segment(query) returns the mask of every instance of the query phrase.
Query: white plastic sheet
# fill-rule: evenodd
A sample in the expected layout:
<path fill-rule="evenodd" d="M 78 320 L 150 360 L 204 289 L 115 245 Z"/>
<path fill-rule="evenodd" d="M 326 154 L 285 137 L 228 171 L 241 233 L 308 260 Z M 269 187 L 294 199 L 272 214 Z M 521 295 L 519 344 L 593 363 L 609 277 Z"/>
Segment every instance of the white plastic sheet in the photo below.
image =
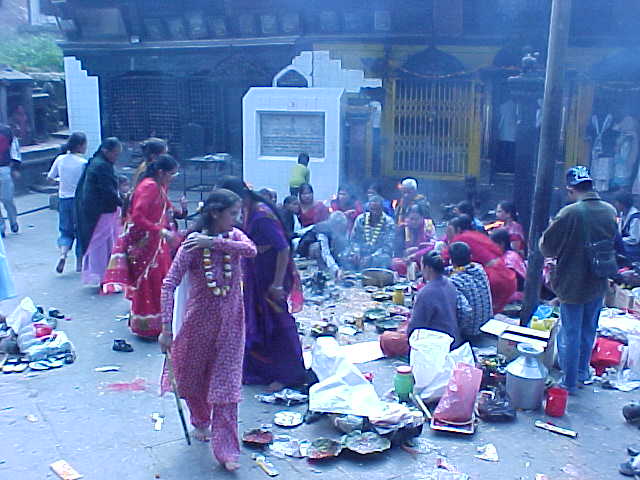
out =
<path fill-rule="evenodd" d="M 379 398 L 372 384 L 366 380 L 357 367 L 348 360 L 333 337 L 319 337 L 316 342 L 313 349 L 312 368 L 320 382 L 311 387 L 309 393 L 309 410 L 316 412 L 351 414 L 361 416 L 378 416 L 384 409 L 384 404 Z"/>
<path fill-rule="evenodd" d="M 451 352 L 449 351 L 453 338 L 446 334 L 435 331 L 423 329 L 417 329 L 412 334 L 409 340 L 410 348 L 410 362 L 415 380 L 414 391 L 423 398 L 429 400 L 435 400 L 441 397 L 445 390 L 454 367 L 459 362 L 473 365 L 475 363 L 473 353 L 470 345 L 466 343 Z"/>
<path fill-rule="evenodd" d="M 7 317 L 6 321 L 9 328 L 11 328 L 16 335 L 25 325 L 30 325 L 33 316 L 37 310 L 34 303 L 30 297 L 24 297 L 11 314 Z"/>

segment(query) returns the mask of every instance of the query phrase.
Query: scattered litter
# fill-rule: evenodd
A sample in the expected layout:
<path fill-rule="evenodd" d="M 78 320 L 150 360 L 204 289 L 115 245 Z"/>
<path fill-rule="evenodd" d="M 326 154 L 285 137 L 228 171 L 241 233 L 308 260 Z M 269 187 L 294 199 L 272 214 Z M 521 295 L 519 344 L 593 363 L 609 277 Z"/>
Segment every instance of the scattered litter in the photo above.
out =
<path fill-rule="evenodd" d="M 94 371 L 99 372 L 115 372 L 120 370 L 120 367 L 115 365 L 107 365 L 109 366 L 104 366 L 95 368 Z"/>
<path fill-rule="evenodd" d="M 498 455 L 497 450 L 494 444 L 490 443 L 483 446 L 478 446 L 477 448 L 478 454 L 474 455 L 476 458 L 487 461 L 492 462 L 499 462 L 499 458 Z"/>
<path fill-rule="evenodd" d="M 338 415 L 333 418 L 333 424 L 336 429 L 343 433 L 347 434 L 357 430 L 363 430 L 364 426 L 364 417 L 357 416 L 353 415 Z"/>
<path fill-rule="evenodd" d="M 280 474 L 276 469 L 274 465 L 270 462 L 262 455 L 253 456 L 256 463 L 269 477 L 274 477 Z"/>
<path fill-rule="evenodd" d="M 157 412 L 153 412 L 155 413 L 152 413 L 151 418 L 154 423 L 154 430 L 156 431 L 160 431 L 162 427 L 164 420 L 164 416 Z"/>
<path fill-rule="evenodd" d="M 538 420 L 539 421 L 535 421 L 534 425 L 538 428 L 544 429 L 549 431 L 555 433 L 573 438 L 577 438 L 577 432 L 559 427 L 550 423 L 543 422 Z"/>
<path fill-rule="evenodd" d="M 126 314 L 122 315 L 116 315 L 115 317 L 115 321 L 119 322 L 130 319 L 129 318 L 129 314 Z"/>
<path fill-rule="evenodd" d="M 549 477 L 547 475 L 538 473 L 535 476 L 535 480 L 549 480 Z"/>
<path fill-rule="evenodd" d="M 38 417 L 37 417 L 34 415 L 30 414 L 26 416 L 27 421 L 34 423 L 38 422 Z"/>
<path fill-rule="evenodd" d="M 301 454 L 301 445 L 306 446 L 305 453 L 308 451 L 308 446 L 311 443 L 305 440 L 300 441 L 287 435 L 280 435 L 274 438 L 273 443 L 269 446 L 269 450 L 276 456 L 282 458 L 286 456 L 296 458 L 302 458 L 306 455 Z"/>
<path fill-rule="evenodd" d="M 137 378 L 130 382 L 116 382 L 108 384 L 104 387 L 108 390 L 114 392 L 125 392 L 146 391 L 148 387 L 146 380 L 142 378 Z"/>
<path fill-rule="evenodd" d="M 280 411 L 275 414 L 274 419 L 274 424 L 283 427 L 296 427 L 300 425 L 304 422 L 304 418 L 303 414 L 297 412 L 285 411 Z"/>
<path fill-rule="evenodd" d="M 353 336 L 355 336 L 358 332 L 358 331 L 355 327 L 346 325 L 344 326 L 340 326 L 338 329 L 338 333 L 342 335 Z"/>
<path fill-rule="evenodd" d="M 308 449 L 308 458 L 314 460 L 318 460 L 332 457 L 336 457 L 342 452 L 344 445 L 338 441 L 326 438 L 319 438 L 312 441 Z"/>
<path fill-rule="evenodd" d="M 421 437 L 415 437 L 407 442 L 406 446 L 412 449 L 417 454 L 427 455 L 432 453 L 436 453 L 441 456 L 446 456 L 442 451 L 440 447 L 429 441 L 425 438 Z"/>
<path fill-rule="evenodd" d="M 268 444 L 272 442 L 274 437 L 272 433 L 266 427 L 260 427 L 262 428 L 252 429 L 244 432 L 242 438 L 243 442 L 249 444 L 259 446 L 263 446 Z"/>
<path fill-rule="evenodd" d="M 14 408 L 13 406 L 10 406 L 6 407 L 0 408 L 0 411 L 5 411 L 10 410 Z"/>
<path fill-rule="evenodd" d="M 269 394 L 263 393 L 255 395 L 256 399 L 264 403 L 274 404 L 275 403 L 281 403 L 288 406 L 306 403 L 308 400 L 308 396 L 292 389 L 285 388 L 283 390 Z"/>
<path fill-rule="evenodd" d="M 70 465 L 64 460 L 60 460 L 50 464 L 51 470 L 58 475 L 59 478 L 63 480 L 76 480 L 84 477 L 80 474 Z"/>
<path fill-rule="evenodd" d="M 343 437 L 343 443 L 347 449 L 362 455 L 377 453 L 379 453 L 389 449 L 391 445 L 391 441 L 373 432 L 362 432 L 357 430 Z"/>
<path fill-rule="evenodd" d="M 470 480 L 470 477 L 466 474 L 459 472 L 454 472 L 448 471 L 442 468 L 434 467 L 432 471 L 427 473 L 427 476 L 422 478 L 425 480 Z"/>

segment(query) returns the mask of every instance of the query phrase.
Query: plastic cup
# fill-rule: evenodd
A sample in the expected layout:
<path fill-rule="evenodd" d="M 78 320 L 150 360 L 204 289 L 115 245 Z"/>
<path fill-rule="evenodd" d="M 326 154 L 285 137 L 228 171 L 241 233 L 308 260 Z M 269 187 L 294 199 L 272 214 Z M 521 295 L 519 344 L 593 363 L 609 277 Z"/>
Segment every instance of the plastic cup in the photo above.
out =
<path fill-rule="evenodd" d="M 547 390 L 547 395 L 545 409 L 546 414 L 553 417 L 562 417 L 565 413 L 568 396 L 568 391 L 559 387 L 552 387 Z"/>

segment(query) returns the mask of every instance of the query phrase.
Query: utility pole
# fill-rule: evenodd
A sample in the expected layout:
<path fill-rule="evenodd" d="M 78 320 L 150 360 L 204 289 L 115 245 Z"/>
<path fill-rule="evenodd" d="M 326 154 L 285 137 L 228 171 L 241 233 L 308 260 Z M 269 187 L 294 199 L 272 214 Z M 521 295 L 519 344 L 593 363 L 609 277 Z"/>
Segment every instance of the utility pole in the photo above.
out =
<path fill-rule="evenodd" d="M 566 59 L 570 26 L 571 0 L 553 0 L 550 25 L 542 118 L 532 216 L 529 232 L 527 277 L 525 283 L 524 302 L 520 319 L 521 324 L 528 323 L 532 314 L 539 302 L 539 294 L 542 283 L 542 271 L 544 259 L 538 247 L 538 241 L 548 224 L 556 163 L 560 152 L 560 135 L 561 128 Z"/>

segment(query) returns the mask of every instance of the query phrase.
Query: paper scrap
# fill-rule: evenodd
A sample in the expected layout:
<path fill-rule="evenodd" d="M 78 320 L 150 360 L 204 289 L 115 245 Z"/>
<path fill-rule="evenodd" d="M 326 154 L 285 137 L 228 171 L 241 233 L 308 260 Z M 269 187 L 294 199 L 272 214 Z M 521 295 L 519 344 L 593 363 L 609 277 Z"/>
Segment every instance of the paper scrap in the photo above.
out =
<path fill-rule="evenodd" d="M 99 372 L 112 372 L 119 371 L 121 367 L 113 365 L 107 365 L 109 366 L 104 366 L 95 368 L 94 371 Z"/>
<path fill-rule="evenodd" d="M 50 464 L 50 469 L 57 474 L 60 479 L 65 480 L 76 480 L 84 477 L 80 474 L 64 460 L 60 460 Z"/>
<path fill-rule="evenodd" d="M 360 364 L 365 363 L 383 358 L 384 354 L 380 347 L 379 341 L 375 339 L 375 341 L 361 342 L 348 345 L 342 345 L 340 348 L 342 354 L 353 364 Z"/>
<path fill-rule="evenodd" d="M 498 455 L 497 450 L 494 444 L 490 443 L 483 446 L 478 446 L 477 448 L 478 454 L 474 455 L 476 458 L 487 461 L 492 462 L 499 462 L 499 458 Z"/>
<path fill-rule="evenodd" d="M 37 417 L 34 415 L 30 414 L 26 416 L 26 418 L 29 422 L 34 423 L 38 422 L 38 417 Z"/>

